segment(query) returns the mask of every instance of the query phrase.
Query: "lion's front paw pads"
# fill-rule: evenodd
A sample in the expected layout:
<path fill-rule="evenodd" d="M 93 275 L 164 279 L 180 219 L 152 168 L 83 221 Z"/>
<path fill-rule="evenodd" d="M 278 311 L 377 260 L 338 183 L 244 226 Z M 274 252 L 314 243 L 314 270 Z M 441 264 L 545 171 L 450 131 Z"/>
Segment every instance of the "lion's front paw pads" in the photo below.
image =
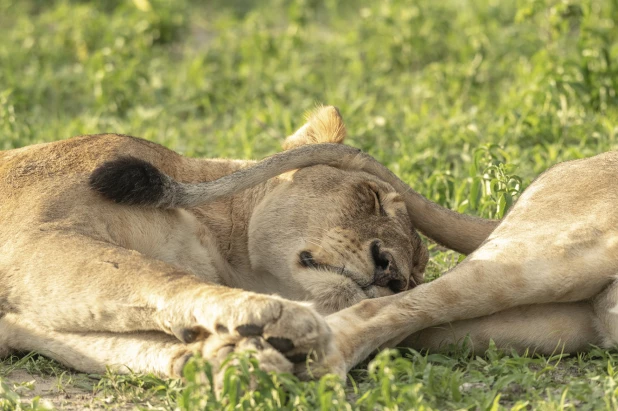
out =
<path fill-rule="evenodd" d="M 211 307 L 190 315 L 192 326 L 172 327 L 172 331 L 177 338 L 186 343 L 197 347 L 203 357 L 210 362 L 218 373 L 228 355 L 233 352 L 254 351 L 262 369 L 267 371 L 294 372 L 296 365 L 319 362 L 330 353 L 332 342 L 331 331 L 324 318 L 308 306 L 276 297 L 249 293 L 244 293 L 233 300 L 233 304 L 222 304 L 217 308 Z"/>
<path fill-rule="evenodd" d="M 195 323 L 189 326 L 172 327 L 172 331 L 177 338 L 187 344 L 197 341 L 216 340 L 233 347 L 232 351 L 240 351 L 244 345 L 241 341 L 252 341 L 256 344 L 267 344 L 269 348 L 282 354 L 292 363 L 304 362 L 311 352 L 321 357 L 325 352 L 331 339 L 331 332 L 323 317 L 308 306 L 276 297 L 246 293 L 224 309 L 223 305 L 217 309 L 205 310 L 194 315 Z M 257 340 L 250 337 L 258 337 Z"/>

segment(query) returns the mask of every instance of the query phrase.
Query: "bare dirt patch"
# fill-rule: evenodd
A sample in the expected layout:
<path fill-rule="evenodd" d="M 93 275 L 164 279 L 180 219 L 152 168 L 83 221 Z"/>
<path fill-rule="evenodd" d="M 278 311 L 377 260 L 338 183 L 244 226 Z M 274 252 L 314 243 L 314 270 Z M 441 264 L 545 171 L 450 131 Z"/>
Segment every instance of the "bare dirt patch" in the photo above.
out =
<path fill-rule="evenodd" d="M 64 372 L 58 376 L 34 375 L 23 369 L 16 369 L 4 377 L 5 382 L 19 395 L 22 401 L 29 403 L 39 396 L 39 404 L 65 410 L 102 409 L 110 409 L 129 410 L 134 408 L 134 404 L 121 404 L 115 403 L 111 405 L 101 392 L 96 391 L 97 381 L 83 374 Z"/>

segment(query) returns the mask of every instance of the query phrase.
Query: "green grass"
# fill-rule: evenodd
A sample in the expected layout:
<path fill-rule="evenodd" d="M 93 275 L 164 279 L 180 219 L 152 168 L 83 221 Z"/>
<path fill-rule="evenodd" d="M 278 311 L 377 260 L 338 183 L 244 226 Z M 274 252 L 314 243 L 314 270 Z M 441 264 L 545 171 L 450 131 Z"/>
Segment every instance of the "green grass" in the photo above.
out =
<path fill-rule="evenodd" d="M 223 0 L 199 1 L 132 0 L 80 1 L 0 0 L 0 150 L 82 134 L 110 131 L 145 137 L 190 156 L 260 158 L 278 150 L 283 137 L 302 124 L 303 113 L 319 102 L 339 106 L 350 132 L 348 143 L 370 152 L 426 197 L 458 211 L 499 218 L 534 177 L 554 163 L 618 148 L 618 0 L 416 0 L 355 1 L 351 0 Z M 185 385 L 148 376 L 85 376 L 69 372 L 58 364 L 38 356 L 14 357 L 0 362 L 0 410 L 39 408 L 51 405 L 47 399 L 28 396 L 29 383 L 14 386 L 9 371 L 23 370 L 55 379 L 54 393 L 66 393 L 73 386 L 85 387 L 90 398 L 78 404 L 110 408 L 127 407 L 235 409 L 247 408 L 270 409 L 617 409 L 618 398 L 617 355 L 596 349 L 589 354 L 566 358 L 505 355 L 491 349 L 484 357 L 471 357 L 464 346 L 447 355 L 387 352 L 352 373 L 354 382 L 345 386 L 332 379 L 300 384 L 288 376 L 267 376 L 254 371 L 261 388 L 254 392 L 245 391 L 254 363 L 242 360 L 246 371 L 230 372 L 225 394 L 218 399 L 203 381 L 204 365 L 197 364 Z M 433 247 L 427 275 L 432 279 L 458 262 L 459 255 Z M 71 405 L 77 395 L 65 395 L 59 404 Z"/>

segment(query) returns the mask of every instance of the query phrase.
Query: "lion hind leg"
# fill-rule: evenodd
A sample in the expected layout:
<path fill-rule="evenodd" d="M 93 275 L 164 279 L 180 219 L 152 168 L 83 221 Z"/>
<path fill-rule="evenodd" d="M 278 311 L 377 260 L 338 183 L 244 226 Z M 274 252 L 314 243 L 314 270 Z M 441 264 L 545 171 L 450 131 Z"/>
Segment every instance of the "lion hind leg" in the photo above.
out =
<path fill-rule="evenodd" d="M 22 320 L 11 314 L 0 323 L 0 329 L 5 335 L 6 347 L 16 351 L 34 351 L 56 360 L 69 367 L 84 372 L 102 374 L 108 369 L 118 373 L 127 373 L 131 371 L 141 373 L 152 373 L 162 376 L 177 376 L 182 369 L 178 364 L 192 347 L 181 343 L 174 337 L 158 332 L 111 333 L 107 332 L 91 333 L 64 333 L 42 328 L 36 324 Z"/>
<path fill-rule="evenodd" d="M 508 257 L 508 247 L 504 255 L 480 260 L 468 259 L 455 268 L 451 273 L 407 292 L 372 300 L 365 300 L 358 304 L 328 317 L 327 321 L 334 332 L 334 337 L 348 369 L 380 346 L 396 344 L 408 336 L 426 328 L 486 316 L 528 305 L 550 303 L 561 304 L 587 300 L 601 291 L 610 283 L 613 276 L 613 267 L 603 266 L 604 261 L 599 260 L 586 266 L 576 261 L 556 261 L 555 265 L 545 271 L 542 264 L 521 264 Z M 529 255 L 531 261 L 539 261 L 535 255 Z M 590 271 L 595 275 L 585 275 Z"/>
<path fill-rule="evenodd" d="M 482 354 L 488 349 L 491 339 L 500 349 L 513 350 L 519 353 L 529 352 L 545 355 L 563 352 L 567 353 L 580 352 L 588 349 L 590 344 L 601 345 L 601 337 L 594 325 L 595 315 L 592 304 L 588 301 L 572 303 L 555 303 L 528 305 L 517 307 L 486 316 L 444 324 L 422 330 L 407 337 L 398 345 L 418 349 L 428 349 L 435 352 L 445 348 L 452 344 L 461 344 L 466 338 L 470 347 L 476 354 Z"/>
<path fill-rule="evenodd" d="M 277 348 L 264 338 L 256 336 L 242 338 L 234 344 L 229 339 L 212 336 L 204 340 L 189 344 L 183 344 L 171 336 L 158 332 L 112 333 L 107 332 L 89 333 L 66 333 L 43 329 L 37 325 L 21 320 L 14 315 L 0 323 L 0 330 L 5 333 L 7 346 L 17 351 L 33 351 L 51 358 L 71 368 L 87 373 L 102 374 L 109 370 L 115 373 L 150 373 L 163 377 L 182 377 L 185 364 L 190 358 L 197 353 L 210 362 L 215 372 L 215 387 L 221 387 L 225 373 L 224 363 L 231 352 L 251 351 L 259 361 L 260 368 L 264 371 L 286 372 L 291 373 L 295 366 Z"/>

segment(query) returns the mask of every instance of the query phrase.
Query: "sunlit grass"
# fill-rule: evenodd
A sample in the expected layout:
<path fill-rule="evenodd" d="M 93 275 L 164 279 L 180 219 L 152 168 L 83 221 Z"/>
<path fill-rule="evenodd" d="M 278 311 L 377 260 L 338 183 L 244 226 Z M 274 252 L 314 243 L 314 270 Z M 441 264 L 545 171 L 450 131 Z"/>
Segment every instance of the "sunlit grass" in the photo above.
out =
<path fill-rule="evenodd" d="M 145 137 L 190 156 L 259 158 L 277 151 L 284 136 L 303 124 L 303 113 L 319 102 L 339 106 L 349 129 L 348 143 L 370 152 L 425 196 L 456 211 L 499 218 L 535 176 L 557 162 L 587 156 L 618 148 L 618 3 L 614 0 L 554 1 L 550 0 L 342 1 L 329 0 L 189 1 L 145 0 L 76 1 L 0 0 L 0 150 L 90 133 L 115 132 Z M 472 357 L 464 345 L 448 355 L 384 352 L 374 361 L 354 371 L 347 386 L 334 379 L 302 383 L 289 376 L 270 376 L 259 372 L 248 358 L 238 372 L 230 372 L 225 396 L 217 397 L 201 376 L 206 365 L 195 363 L 185 385 L 151 376 L 78 376 L 55 363 L 37 356 L 6 359 L 0 365 L 0 409 L 42 408 L 45 401 L 19 399 L 24 388 L 9 384 L 7 374 L 14 368 L 59 378 L 58 386 L 84 384 L 96 406 L 111 408 L 139 406 L 163 409 L 418 409 L 617 409 L 616 356 L 596 348 L 590 354 L 566 358 L 505 355 L 492 350 L 484 357 Z M 459 255 L 433 246 L 427 278 L 434 278 L 458 263 Z M 246 390 L 250 380 L 262 381 L 257 391 Z"/>

